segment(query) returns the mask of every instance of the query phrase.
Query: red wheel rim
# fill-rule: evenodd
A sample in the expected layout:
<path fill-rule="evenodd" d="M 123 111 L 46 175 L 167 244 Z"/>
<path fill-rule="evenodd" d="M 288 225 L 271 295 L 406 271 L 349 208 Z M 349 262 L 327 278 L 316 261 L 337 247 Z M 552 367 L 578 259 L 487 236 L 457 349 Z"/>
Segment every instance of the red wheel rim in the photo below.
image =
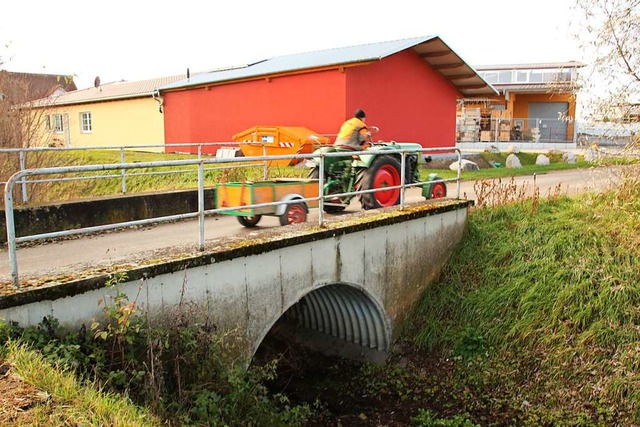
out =
<path fill-rule="evenodd" d="M 376 172 L 373 181 L 373 188 L 376 189 L 400 185 L 400 175 L 396 168 L 390 165 L 382 165 Z M 376 191 L 374 195 L 378 203 L 383 207 L 395 206 L 400 193 L 400 188 L 382 191 Z"/>
<path fill-rule="evenodd" d="M 442 183 L 436 183 L 432 188 L 432 195 L 431 193 L 432 198 L 444 198 L 446 195 L 446 188 L 444 184 Z"/>
<path fill-rule="evenodd" d="M 291 205 L 288 211 L 287 215 L 287 219 L 289 224 L 295 224 L 302 223 L 306 221 L 306 211 L 303 206 L 297 204 L 295 205 Z"/>

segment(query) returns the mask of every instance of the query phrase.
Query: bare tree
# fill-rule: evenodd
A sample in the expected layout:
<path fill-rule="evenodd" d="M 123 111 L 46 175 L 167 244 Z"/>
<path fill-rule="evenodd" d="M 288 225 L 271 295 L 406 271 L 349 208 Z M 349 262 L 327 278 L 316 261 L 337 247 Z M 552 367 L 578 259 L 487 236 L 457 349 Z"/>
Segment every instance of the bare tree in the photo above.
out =
<path fill-rule="evenodd" d="M 590 101 L 586 112 L 590 117 L 603 121 L 621 121 L 625 119 L 625 113 L 630 105 L 640 103 L 640 0 L 576 0 L 574 30 L 584 52 L 589 56 L 590 69 L 582 83 L 583 89 L 589 95 Z"/>
<path fill-rule="evenodd" d="M 0 149 L 10 149 L 27 148 L 39 145 L 48 145 L 47 140 L 51 136 L 49 120 L 50 108 L 54 101 L 54 98 L 41 99 L 37 101 L 37 109 L 33 101 L 34 94 L 42 93 L 32 86 L 34 82 L 28 74 L 8 72 L 4 68 L 6 61 L 0 55 Z M 21 168 L 19 153 L 6 150 L 0 153 L 0 182 L 6 182 L 8 178 Z M 44 155 L 37 153 L 31 153 L 26 159 L 25 167 L 34 168 L 42 166 L 45 162 Z M 31 193 L 35 196 L 36 188 L 32 186 Z"/>

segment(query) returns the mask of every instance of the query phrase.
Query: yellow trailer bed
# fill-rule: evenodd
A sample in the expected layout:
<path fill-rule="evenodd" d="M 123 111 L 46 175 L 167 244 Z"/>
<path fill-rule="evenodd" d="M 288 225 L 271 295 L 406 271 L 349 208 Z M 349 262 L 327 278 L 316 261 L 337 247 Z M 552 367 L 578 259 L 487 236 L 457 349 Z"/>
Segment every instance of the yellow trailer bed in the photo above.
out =
<path fill-rule="evenodd" d="M 301 200 L 308 198 L 318 198 L 318 179 L 297 179 L 281 178 L 272 180 L 222 183 L 216 185 L 216 208 L 228 208 L 233 207 L 237 209 L 220 212 L 229 215 L 234 215 L 243 226 L 250 227 L 256 226 L 263 215 L 279 216 L 281 225 L 305 222 L 310 208 L 318 206 L 318 200 Z M 247 206 L 273 202 L 287 202 L 281 204 L 268 206 L 252 207 Z"/>

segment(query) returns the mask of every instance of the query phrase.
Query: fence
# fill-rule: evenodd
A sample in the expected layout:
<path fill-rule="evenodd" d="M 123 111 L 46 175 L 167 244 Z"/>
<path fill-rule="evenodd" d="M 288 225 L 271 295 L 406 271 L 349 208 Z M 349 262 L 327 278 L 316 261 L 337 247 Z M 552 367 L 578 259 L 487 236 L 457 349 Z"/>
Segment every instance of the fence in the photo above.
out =
<path fill-rule="evenodd" d="M 199 250 L 204 250 L 205 244 L 204 221 L 205 215 L 222 213 L 237 209 L 238 207 L 227 207 L 205 210 L 204 195 L 204 175 L 205 165 L 230 164 L 241 162 L 266 162 L 272 160 L 288 159 L 304 161 L 319 158 L 318 197 L 300 198 L 293 200 L 247 205 L 242 207 L 249 209 L 271 206 L 285 205 L 302 202 L 318 202 L 319 213 L 318 226 L 324 225 L 324 201 L 332 198 L 400 189 L 400 208 L 404 209 L 406 188 L 424 185 L 427 182 L 405 183 L 402 178 L 399 185 L 367 190 L 361 190 L 337 194 L 324 194 L 324 158 L 341 157 L 349 158 L 361 155 L 371 155 L 370 151 L 320 153 L 297 155 L 267 156 L 239 158 L 219 158 L 132 163 L 75 166 L 22 170 L 11 176 L 6 182 L 4 193 L 8 253 L 11 267 L 11 276 L 14 287 L 19 286 L 18 265 L 16 248 L 18 243 L 110 230 L 126 227 L 194 218 L 198 218 L 199 230 Z M 198 178 L 198 208 L 196 212 L 117 223 L 20 237 L 16 237 L 15 229 L 13 191 L 15 186 L 21 183 L 26 178 L 35 176 L 97 171 L 121 171 L 152 167 L 170 167 L 196 165 Z M 385 150 L 384 154 L 397 154 L 400 158 L 400 177 L 406 177 L 407 154 L 422 154 L 441 151 L 449 153 L 453 151 L 457 154 L 458 168 L 457 178 L 429 181 L 429 184 L 457 181 L 456 199 L 460 197 L 461 158 L 461 150 L 449 148 L 427 148 L 422 150 L 393 149 Z"/>
<path fill-rule="evenodd" d="M 640 143 L 640 123 L 616 123 L 612 122 L 600 123 L 586 123 L 580 122 L 576 125 L 577 131 L 577 144 L 580 146 L 589 146 L 594 143 L 605 146 L 620 146 L 624 147 Z"/>
<path fill-rule="evenodd" d="M 513 118 L 505 114 L 494 114 L 490 117 L 468 112 L 458 116 L 456 123 L 456 143 L 479 142 L 513 142 L 536 143 L 574 143 L 573 128 L 573 122 L 556 119 L 530 118 Z M 504 111 L 495 110 L 494 113 L 509 113 Z"/>
<path fill-rule="evenodd" d="M 12 173 L 27 170 L 27 155 L 39 153 L 55 153 L 75 151 L 88 152 L 101 150 L 118 151 L 121 166 L 126 164 L 126 153 L 145 151 L 144 148 L 154 148 L 197 147 L 197 158 L 202 159 L 204 147 L 215 147 L 219 149 L 218 156 L 231 155 L 233 153 L 219 148 L 232 148 L 236 149 L 241 145 L 236 142 L 211 142 L 209 143 L 188 143 L 165 145 L 145 145 L 125 146 L 63 147 L 6 148 L 0 150 L 0 154 L 18 154 L 19 169 L 9 172 Z M 30 197 L 28 187 L 40 183 L 46 183 L 103 178 L 115 178 L 114 174 L 98 176 L 38 179 L 30 180 L 25 175 L 20 182 L 20 189 L 21 203 L 25 204 L 29 202 Z M 173 174 L 190 172 L 186 169 L 169 170 L 162 172 L 151 172 L 127 173 L 127 168 L 123 168 L 118 171 L 121 182 L 121 194 L 127 194 L 127 177 L 161 174 Z M 268 172 L 268 163 L 264 160 L 263 173 L 265 180 Z M 243 143 L 247 144 L 256 144 L 262 146 L 263 155 L 267 155 L 265 145 L 260 143 Z M 239 165 L 235 168 L 252 167 L 256 165 Z M 0 185 L 4 185 L 7 181 L 0 181 Z M 207 170 L 219 169 L 214 167 Z M 175 154 L 182 154 L 175 150 Z"/>

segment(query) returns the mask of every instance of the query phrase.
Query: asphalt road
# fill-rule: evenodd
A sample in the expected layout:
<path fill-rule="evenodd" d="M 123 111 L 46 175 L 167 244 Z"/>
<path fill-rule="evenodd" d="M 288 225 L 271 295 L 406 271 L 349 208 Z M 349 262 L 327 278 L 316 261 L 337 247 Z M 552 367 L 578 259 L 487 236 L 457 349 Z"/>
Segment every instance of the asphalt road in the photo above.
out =
<path fill-rule="evenodd" d="M 194 220 L 164 224 L 136 229 L 132 229 L 22 247 L 18 248 L 18 270 L 21 278 L 32 276 L 59 274 L 63 271 L 77 269 L 84 265 L 111 263 L 115 264 L 123 262 L 135 254 L 177 246 L 186 246 L 195 250 L 199 237 L 198 222 Z M 503 179 L 488 186 L 471 181 L 460 183 L 460 198 L 486 203 L 490 203 L 492 198 L 491 194 L 499 194 L 498 198 L 511 197 L 517 199 L 526 195 L 531 195 L 536 188 L 542 198 L 551 194 L 561 194 L 572 195 L 584 192 L 607 190 L 617 182 L 616 173 L 608 169 L 591 169 L 547 173 L 536 176 L 527 176 Z M 233 216 L 216 215 L 205 219 L 205 239 L 211 239 L 240 234 L 249 234 L 268 227 L 280 227 L 277 217 L 264 217 L 257 228 L 249 229 L 241 226 Z M 8 281 L 10 276 L 10 263 L 6 247 L 0 251 L 0 283 Z M 419 188 L 408 189 L 406 196 L 407 203 L 422 201 Z M 360 206 L 358 201 L 354 201 L 341 215 L 359 211 Z M 448 196 L 456 199 L 457 189 L 455 183 L 448 183 Z M 312 209 L 307 221 L 318 221 L 318 209 Z M 327 218 L 337 216 L 327 214 Z M 489 186 L 493 192 L 488 193 Z"/>

